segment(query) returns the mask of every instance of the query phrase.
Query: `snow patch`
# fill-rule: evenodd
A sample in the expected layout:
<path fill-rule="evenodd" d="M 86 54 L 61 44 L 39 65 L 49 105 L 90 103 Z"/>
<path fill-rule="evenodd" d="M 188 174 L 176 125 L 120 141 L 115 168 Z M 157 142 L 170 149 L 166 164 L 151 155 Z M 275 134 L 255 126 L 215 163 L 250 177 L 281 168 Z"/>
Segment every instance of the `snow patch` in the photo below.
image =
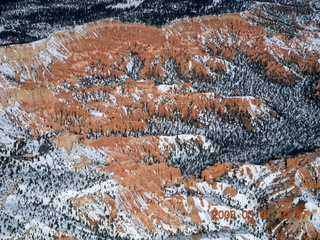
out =
<path fill-rule="evenodd" d="M 68 58 L 68 54 L 69 54 L 68 50 L 63 45 L 55 36 L 51 36 L 48 42 L 47 41 L 47 45 L 46 49 L 51 55 L 57 59 L 62 62 Z"/>
<path fill-rule="evenodd" d="M 1 72 L 7 75 L 12 76 L 16 73 L 15 72 L 14 68 L 7 63 L 2 63 L 0 66 L 0 72 Z"/>
<path fill-rule="evenodd" d="M 111 7 L 113 9 L 125 9 L 133 7 L 136 8 L 145 0 L 127 0 L 127 2 L 125 3 L 119 3 Z"/>
<path fill-rule="evenodd" d="M 159 90 L 163 92 L 163 93 L 167 93 L 175 89 L 176 88 L 178 88 L 177 84 L 173 84 L 171 85 L 158 85 L 157 88 Z"/>

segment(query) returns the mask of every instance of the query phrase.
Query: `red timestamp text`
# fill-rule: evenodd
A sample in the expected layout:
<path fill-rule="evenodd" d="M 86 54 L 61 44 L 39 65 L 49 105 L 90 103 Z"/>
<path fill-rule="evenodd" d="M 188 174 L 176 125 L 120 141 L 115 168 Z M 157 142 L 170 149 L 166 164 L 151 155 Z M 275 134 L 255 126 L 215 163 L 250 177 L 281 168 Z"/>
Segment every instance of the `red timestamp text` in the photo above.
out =
<path fill-rule="evenodd" d="M 266 219 L 277 219 L 275 218 L 284 219 L 294 218 L 297 219 L 304 219 L 307 215 L 307 210 L 297 210 L 293 211 L 287 210 L 281 210 L 279 211 L 275 214 L 271 214 L 271 210 L 262 210 L 258 211 L 248 210 L 237 210 L 233 209 L 225 210 L 219 210 L 215 209 L 211 212 L 211 216 L 213 220 L 226 219 L 236 219 L 240 218 L 248 220 L 257 218 Z"/>

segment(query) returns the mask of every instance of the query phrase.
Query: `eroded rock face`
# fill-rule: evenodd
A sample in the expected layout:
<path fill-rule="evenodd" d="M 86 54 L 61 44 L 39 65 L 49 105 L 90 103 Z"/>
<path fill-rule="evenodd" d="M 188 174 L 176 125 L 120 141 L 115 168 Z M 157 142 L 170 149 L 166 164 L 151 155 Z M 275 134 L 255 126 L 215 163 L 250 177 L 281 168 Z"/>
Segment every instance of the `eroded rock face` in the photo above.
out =
<path fill-rule="evenodd" d="M 319 201 L 318 197 L 319 187 L 320 154 L 319 150 L 294 157 L 271 161 L 265 165 L 255 165 L 247 163 L 232 163 L 216 164 L 202 171 L 200 175 L 184 178 L 179 168 L 170 167 L 164 160 L 171 154 L 178 151 L 181 145 L 191 145 L 195 149 L 206 149 L 206 143 L 202 136 L 184 135 L 162 137 L 144 136 L 138 138 L 130 137 L 102 137 L 96 140 L 83 140 L 82 144 L 66 144 L 66 133 L 61 133 L 53 138 L 53 150 L 49 153 L 32 160 L 21 160 L 13 158 L 1 158 L 1 170 L 4 177 L 1 181 L 2 189 L 10 189 L 2 200 L 1 221 L 5 220 L 15 226 L 15 219 L 12 214 L 19 210 L 19 216 L 23 216 L 21 223 L 26 229 L 17 226 L 15 232 L 5 224 L 4 236 L 12 231 L 11 236 L 67 238 L 83 239 L 85 237 L 123 237 L 156 239 L 169 236 L 179 238 L 187 234 L 194 234 L 199 237 L 237 236 L 245 238 L 274 239 L 317 239 L 319 235 Z M 77 139 L 76 135 L 69 134 L 69 139 Z M 189 158 L 188 164 L 192 165 L 197 163 Z M 30 207 L 19 208 L 22 203 Z M 38 220 L 32 220 L 35 216 Z"/>
<path fill-rule="evenodd" d="M 261 163 L 273 158 L 285 156 L 291 153 L 312 149 L 319 143 L 319 136 L 315 133 L 318 128 L 319 105 L 317 98 L 317 86 L 315 82 L 319 75 L 319 48 L 317 39 L 320 35 L 315 25 L 298 19 L 301 26 L 295 30 L 296 37 L 291 37 L 283 30 L 276 28 L 284 20 L 280 17 L 270 22 L 266 21 L 268 14 L 277 11 L 270 5 L 262 5 L 250 11 L 216 17 L 204 17 L 177 21 L 161 28 L 103 20 L 80 27 L 73 30 L 54 34 L 47 39 L 32 44 L 16 45 L 1 49 L 1 85 L 4 93 L 1 99 L 2 105 L 6 107 L 8 103 L 19 102 L 21 108 L 32 114 L 33 121 L 29 121 L 31 134 L 36 136 L 48 132 L 65 130 L 80 135 L 82 139 L 116 136 L 131 136 L 192 134 L 203 135 L 210 143 L 210 150 L 194 156 L 201 159 L 201 164 L 196 167 L 187 167 L 185 162 L 169 161 L 172 166 L 179 166 L 185 175 L 196 173 L 218 161 L 246 161 Z M 310 9 L 299 9 L 293 7 L 292 11 L 298 16 L 309 13 Z M 282 16 L 287 12 L 289 7 L 281 7 Z"/>
<path fill-rule="evenodd" d="M 157 239 L 192 234 L 196 237 L 215 237 L 218 233 L 230 238 L 235 235 L 245 238 L 319 239 L 319 152 L 312 151 L 319 145 L 319 124 L 318 84 L 320 65 L 319 27 L 317 22 L 307 22 L 297 17 L 295 36 L 291 36 L 280 26 L 283 20 L 267 14 L 276 12 L 273 4 L 260 4 L 258 8 L 238 14 L 180 20 L 161 28 L 103 20 L 69 31 L 53 34 L 47 39 L 30 44 L 16 45 L 0 49 L 0 120 L 1 151 L 3 155 L 2 172 L 8 182 L 2 182 L 2 191 L 7 195 L 2 199 L 3 223 L 7 218 L 13 228 L 6 225 L 4 235 L 14 233 L 19 237 L 23 236 L 84 239 L 86 234 L 93 238 L 113 238 L 120 237 Z M 31 207 L 20 210 L 24 229 L 17 222 L 9 206 L 19 207 L 22 203 Z M 237 219 L 217 217 L 214 212 L 233 210 Z M 292 8 L 293 13 L 300 16 L 311 10 L 306 7 L 301 9 Z M 246 220 L 242 216 L 244 210 L 253 212 L 255 216 Z M 265 221 L 258 216 L 261 211 L 266 211 L 269 215 Z M 50 146 L 50 151 L 39 154 L 43 144 Z M 25 162 L 20 161 L 19 154 L 28 154 Z M 289 157 L 307 149 L 310 153 Z M 281 14 L 287 13 L 291 7 L 283 7 Z M 281 211 L 287 214 L 287 219 L 278 215 Z M 306 217 L 300 216 L 304 209 Z M 82 227 L 75 227 L 75 221 Z"/>
<path fill-rule="evenodd" d="M 126 164 L 128 170 L 123 171 L 123 167 L 117 169 L 113 165 L 123 166 L 123 163 L 111 163 L 107 169 L 111 169 L 116 172 L 116 178 L 118 182 L 127 187 L 127 191 L 122 192 L 121 198 L 125 207 L 135 218 L 138 222 L 142 222 L 151 232 L 156 232 L 155 226 L 149 224 L 153 222 L 165 229 L 170 233 L 177 233 L 181 231 L 185 234 L 189 231 L 203 233 L 203 229 L 227 229 L 238 232 L 245 231 L 261 239 L 266 237 L 280 239 L 286 238 L 291 239 L 317 239 L 319 235 L 319 201 L 317 197 L 319 191 L 318 187 L 319 175 L 314 173 L 319 171 L 319 152 L 300 155 L 294 158 L 272 161 L 264 166 L 245 164 L 217 164 L 203 171 L 201 178 L 193 178 L 183 179 L 180 172 L 171 168 L 162 163 L 146 166 Z M 236 211 L 236 218 L 217 216 L 214 211 L 225 211 Z M 255 214 L 247 220 L 244 211 L 251 211 Z M 288 161 L 295 161 L 300 164 L 294 166 L 290 165 Z"/>

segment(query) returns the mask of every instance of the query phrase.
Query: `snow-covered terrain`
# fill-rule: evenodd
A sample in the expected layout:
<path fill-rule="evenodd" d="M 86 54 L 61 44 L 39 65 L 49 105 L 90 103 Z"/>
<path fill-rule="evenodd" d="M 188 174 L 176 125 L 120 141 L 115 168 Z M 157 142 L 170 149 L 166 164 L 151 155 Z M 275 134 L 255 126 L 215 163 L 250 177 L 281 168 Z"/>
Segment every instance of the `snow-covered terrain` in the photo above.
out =
<path fill-rule="evenodd" d="M 3 44 L 27 42 L 49 37 L 29 44 L 18 44 L 0 48 L 0 239 L 221 239 L 318 239 L 320 228 L 319 202 L 320 142 L 320 80 L 319 10 L 315 0 L 307 4 L 301 1 L 186 1 L 123 1 L 99 0 L 86 3 L 69 1 L 51 3 L 18 1 L 0 7 L 0 38 Z M 147 24 L 130 24 L 110 19 L 84 24 L 101 16 L 115 16 L 126 22 L 142 22 Z M 215 16 L 209 14 L 234 13 Z M 75 25 L 80 25 L 71 30 L 66 30 Z"/>

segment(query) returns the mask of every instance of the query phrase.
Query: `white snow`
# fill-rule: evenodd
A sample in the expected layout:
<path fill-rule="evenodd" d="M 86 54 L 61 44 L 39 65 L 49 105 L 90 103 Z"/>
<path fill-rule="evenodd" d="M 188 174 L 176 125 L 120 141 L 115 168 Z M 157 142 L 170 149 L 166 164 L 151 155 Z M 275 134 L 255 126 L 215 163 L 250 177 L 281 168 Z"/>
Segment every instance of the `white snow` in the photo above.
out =
<path fill-rule="evenodd" d="M 291 186 L 290 188 L 274 193 L 276 194 L 269 195 L 269 199 L 273 199 L 272 198 L 274 199 L 278 196 L 284 196 L 288 194 L 288 193 L 294 189 L 295 189 L 295 186 Z"/>
<path fill-rule="evenodd" d="M 306 209 L 312 214 L 312 218 L 313 219 L 309 220 L 314 226 L 317 230 L 319 233 L 320 229 L 320 208 L 314 199 L 309 195 L 308 199 L 307 197 L 308 202 L 305 205 Z"/>
<path fill-rule="evenodd" d="M 207 150 L 211 147 L 211 143 L 209 139 L 208 141 L 205 136 L 200 136 L 200 137 L 203 142 L 202 148 L 205 150 Z"/>
<path fill-rule="evenodd" d="M 111 94 L 109 94 L 109 98 L 114 106 L 115 105 L 117 104 L 117 100 L 115 96 Z M 116 89 L 120 92 L 122 90 L 118 90 L 119 88 Z"/>
<path fill-rule="evenodd" d="M 310 164 L 313 168 L 316 173 L 316 176 L 319 176 L 320 174 L 319 170 L 320 166 L 320 158 L 317 158 L 315 161 L 310 163 Z"/>
<path fill-rule="evenodd" d="M 130 59 L 126 67 L 126 68 L 128 72 L 132 72 L 134 64 L 134 60 L 131 56 Z"/>
<path fill-rule="evenodd" d="M 49 39 L 47 43 L 46 49 L 51 55 L 57 59 L 62 62 L 68 58 L 68 55 L 69 53 L 65 46 L 63 46 L 62 42 L 54 36 L 52 35 Z"/>
<path fill-rule="evenodd" d="M 31 43 L 33 49 L 35 49 L 36 46 L 44 43 L 45 41 L 45 39 L 40 39 L 42 40 L 35 41 Z"/>
<path fill-rule="evenodd" d="M 1 72 L 7 75 L 12 76 L 16 73 L 15 72 L 14 68 L 7 63 L 2 63 L 0 66 L 0 72 Z"/>
<path fill-rule="evenodd" d="M 119 3 L 111 7 L 111 8 L 116 9 L 124 9 L 132 7 L 136 8 L 137 7 L 145 0 L 127 0 L 127 2 L 125 3 Z"/>
<path fill-rule="evenodd" d="M 271 185 L 272 182 L 274 182 L 274 179 L 278 177 L 281 173 L 280 172 L 276 172 L 268 175 L 264 178 L 263 179 L 260 184 L 259 187 L 260 188 L 265 188 Z"/>
<path fill-rule="evenodd" d="M 0 144 L 6 145 L 8 148 L 10 143 L 11 144 L 15 141 L 9 137 L 8 134 L 10 134 L 11 130 L 13 130 L 13 126 L 12 125 L 5 117 L 5 116 L 4 112 L 0 109 Z"/>
<path fill-rule="evenodd" d="M 311 214 L 312 212 L 312 219 L 309 220 L 314 226 L 317 230 L 318 231 L 320 231 L 320 207 L 315 199 L 315 197 L 313 196 L 306 190 L 302 187 L 301 186 L 302 181 L 300 175 L 302 174 L 298 171 L 295 175 L 295 185 L 301 189 L 302 195 L 299 197 L 294 199 L 294 204 L 297 204 L 300 199 L 306 201 L 305 207 Z M 313 163 L 312 161 L 313 166 L 318 166 L 319 164 L 319 158 L 317 158 Z"/>
<path fill-rule="evenodd" d="M 89 109 L 91 110 L 89 111 L 91 115 L 92 114 L 93 116 L 100 117 L 109 117 L 104 113 L 100 111 L 96 110 Z"/>
<path fill-rule="evenodd" d="M 40 51 L 40 54 L 39 52 L 38 56 L 41 61 L 41 63 L 42 61 L 47 68 L 50 63 L 51 65 L 53 61 L 52 59 L 46 52 L 42 51 Z"/>
<path fill-rule="evenodd" d="M 158 85 L 157 88 L 158 90 L 164 92 L 162 93 L 166 93 L 170 91 L 171 90 L 173 90 L 178 87 L 177 84 L 174 84 L 170 85 Z"/>

